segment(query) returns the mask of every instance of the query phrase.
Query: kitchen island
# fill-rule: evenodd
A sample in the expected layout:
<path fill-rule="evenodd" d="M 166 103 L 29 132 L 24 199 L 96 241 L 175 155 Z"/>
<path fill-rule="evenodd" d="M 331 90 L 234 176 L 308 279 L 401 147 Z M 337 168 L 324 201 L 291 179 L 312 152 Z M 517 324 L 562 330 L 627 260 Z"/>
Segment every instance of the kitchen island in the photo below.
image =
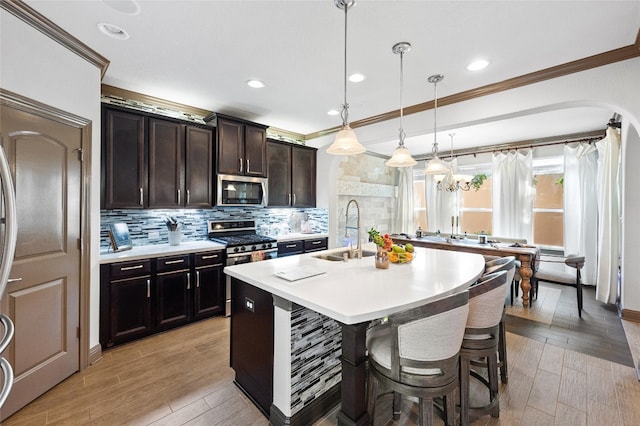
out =
<path fill-rule="evenodd" d="M 251 368 L 234 366 L 234 344 L 237 353 L 239 344 L 233 342 L 235 337 L 245 342 L 256 341 L 256 330 L 248 329 L 243 337 L 240 325 L 234 326 L 234 319 L 239 310 L 254 311 L 264 308 L 239 289 L 258 291 L 273 297 L 273 399 L 269 415 L 272 424 L 294 424 L 312 421 L 310 411 L 317 413 L 318 408 L 306 409 L 320 400 L 332 401 L 330 397 L 324 398 L 325 393 L 340 390 L 341 410 L 338 416 L 339 424 L 367 424 L 369 420 L 366 410 L 366 351 L 365 344 L 366 330 L 371 321 L 421 305 L 464 289 L 476 280 L 484 270 L 484 258 L 477 254 L 417 248 L 413 262 L 409 264 L 391 264 L 388 269 L 375 269 L 373 257 L 351 259 L 347 262 L 322 260 L 319 256 L 337 251 L 333 250 L 226 267 L 224 272 L 232 277 L 232 316 L 231 363 L 236 372 Z M 277 275 L 319 274 L 290 282 Z M 318 322 L 316 326 L 304 332 L 299 329 L 310 322 Z M 306 368 L 305 363 L 319 362 L 318 370 Z M 339 364 L 338 368 L 326 369 L 333 359 Z M 335 352 L 326 348 L 334 344 L 339 346 Z M 307 336 L 315 334 L 319 340 L 308 340 Z M 309 350 L 301 354 L 300 346 Z M 315 390 L 308 392 L 313 385 Z"/>

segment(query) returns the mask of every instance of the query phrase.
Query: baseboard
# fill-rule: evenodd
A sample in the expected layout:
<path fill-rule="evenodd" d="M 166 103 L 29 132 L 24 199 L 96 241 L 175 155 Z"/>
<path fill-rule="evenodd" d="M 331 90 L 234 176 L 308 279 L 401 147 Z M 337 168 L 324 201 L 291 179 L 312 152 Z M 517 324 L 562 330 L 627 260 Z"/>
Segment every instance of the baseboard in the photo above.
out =
<path fill-rule="evenodd" d="M 621 311 L 621 315 L 622 319 L 634 322 L 636 322 L 640 323 L 640 311 L 636 311 L 627 309 L 622 309 Z"/>
<path fill-rule="evenodd" d="M 93 365 L 94 363 L 98 361 L 102 358 L 102 353 L 101 346 L 102 345 L 98 344 L 97 345 L 91 348 L 90 347 L 89 356 L 89 360 L 88 358 L 89 365 Z"/>
<path fill-rule="evenodd" d="M 308 405 L 303 408 L 291 417 L 285 416 L 277 406 L 271 404 L 269 422 L 270 426 L 303 426 L 312 424 L 327 414 L 340 402 L 341 394 L 341 383 L 337 383 L 332 388 L 325 392 Z"/>

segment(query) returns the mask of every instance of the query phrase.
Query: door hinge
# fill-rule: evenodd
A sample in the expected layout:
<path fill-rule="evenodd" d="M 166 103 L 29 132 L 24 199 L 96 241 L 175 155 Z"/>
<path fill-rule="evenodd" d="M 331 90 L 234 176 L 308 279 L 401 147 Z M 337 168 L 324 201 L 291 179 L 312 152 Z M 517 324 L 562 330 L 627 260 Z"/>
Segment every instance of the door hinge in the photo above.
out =
<path fill-rule="evenodd" d="M 85 161 L 84 160 L 84 155 L 83 148 L 78 148 L 73 150 L 78 152 L 78 160 L 81 162 Z"/>

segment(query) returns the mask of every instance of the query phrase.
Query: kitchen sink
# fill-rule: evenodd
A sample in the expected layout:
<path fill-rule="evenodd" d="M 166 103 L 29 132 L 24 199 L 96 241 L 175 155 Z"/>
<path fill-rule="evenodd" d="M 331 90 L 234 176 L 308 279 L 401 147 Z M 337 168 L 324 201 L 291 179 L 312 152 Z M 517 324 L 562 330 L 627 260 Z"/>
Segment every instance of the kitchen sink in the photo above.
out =
<path fill-rule="evenodd" d="M 344 256 L 343 258 L 344 253 L 348 253 L 350 251 L 347 249 L 339 251 L 325 254 L 320 254 L 312 257 L 323 260 L 332 261 L 344 261 Z M 370 257 L 375 255 L 376 253 L 375 251 L 363 250 L 362 257 Z"/>

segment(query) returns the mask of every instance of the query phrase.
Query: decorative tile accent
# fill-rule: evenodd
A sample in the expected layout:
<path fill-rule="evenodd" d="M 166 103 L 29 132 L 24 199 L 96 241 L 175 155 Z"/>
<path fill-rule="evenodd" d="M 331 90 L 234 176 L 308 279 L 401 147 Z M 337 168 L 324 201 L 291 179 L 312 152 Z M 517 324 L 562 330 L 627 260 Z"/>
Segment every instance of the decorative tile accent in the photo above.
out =
<path fill-rule="evenodd" d="M 165 224 L 166 216 L 174 216 L 180 224 L 183 235 L 183 241 L 194 241 L 207 239 L 207 220 L 238 220 L 242 219 L 255 220 L 258 230 L 262 224 L 272 225 L 281 224 L 299 226 L 301 217 L 308 221 L 315 232 L 328 233 L 328 210 L 315 208 L 311 209 L 281 209 L 259 208 L 226 208 L 200 209 L 168 209 L 134 210 L 125 209 L 119 210 L 101 210 L 101 228 L 100 245 L 101 249 L 109 248 L 108 225 L 112 223 L 123 222 L 128 225 L 133 244 L 138 245 L 168 244 L 168 230 Z M 149 232 L 159 232 L 159 239 L 153 239 L 149 238 Z"/>
<path fill-rule="evenodd" d="M 366 196 L 375 197 L 396 197 L 397 186 L 389 185 L 366 183 L 355 181 L 348 181 L 344 180 L 338 182 L 337 194 L 340 195 Z"/>
<path fill-rule="evenodd" d="M 301 307 L 292 312 L 291 317 L 291 409 L 292 416 L 339 382 L 341 378 L 341 328 L 338 322 L 323 315 L 306 308 Z"/>

